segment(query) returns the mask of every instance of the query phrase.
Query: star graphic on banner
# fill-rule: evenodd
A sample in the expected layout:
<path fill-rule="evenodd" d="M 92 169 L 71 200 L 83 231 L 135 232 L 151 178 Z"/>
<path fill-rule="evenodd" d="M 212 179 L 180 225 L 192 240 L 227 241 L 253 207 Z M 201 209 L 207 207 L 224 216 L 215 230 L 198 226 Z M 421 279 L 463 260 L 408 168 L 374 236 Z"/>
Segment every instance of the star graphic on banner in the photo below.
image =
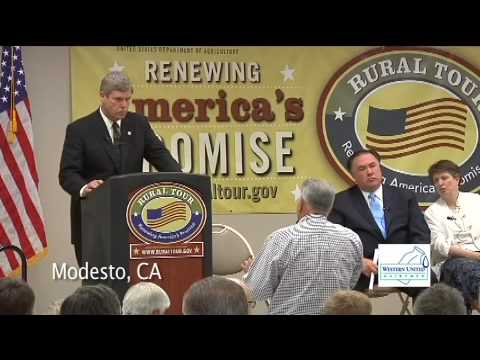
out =
<path fill-rule="evenodd" d="M 137 248 L 134 249 L 134 254 L 137 255 L 139 254 L 139 249 Z"/>
<path fill-rule="evenodd" d="M 291 192 L 294 197 L 294 201 L 296 202 L 297 201 L 301 198 L 301 191 L 298 185 L 299 184 L 296 184 L 295 188 L 296 189 L 291 191 Z"/>
<path fill-rule="evenodd" d="M 111 71 L 117 71 L 122 72 L 125 67 L 126 66 L 119 65 L 115 59 L 114 65 L 110 68 L 108 69 Z"/>
<path fill-rule="evenodd" d="M 340 105 L 337 111 L 334 111 L 335 117 L 334 121 L 335 120 L 339 120 L 338 119 L 342 121 L 343 121 L 343 116 L 347 113 L 342 111 Z"/>
<path fill-rule="evenodd" d="M 295 69 L 291 68 L 290 69 L 288 65 L 285 65 L 285 69 L 279 72 L 284 76 L 283 81 L 285 82 L 288 80 L 292 80 L 293 82 L 294 78 L 293 74 L 295 71 Z"/>
<path fill-rule="evenodd" d="M 199 253 L 200 249 L 197 245 L 194 249 L 195 251 L 195 253 Z"/>

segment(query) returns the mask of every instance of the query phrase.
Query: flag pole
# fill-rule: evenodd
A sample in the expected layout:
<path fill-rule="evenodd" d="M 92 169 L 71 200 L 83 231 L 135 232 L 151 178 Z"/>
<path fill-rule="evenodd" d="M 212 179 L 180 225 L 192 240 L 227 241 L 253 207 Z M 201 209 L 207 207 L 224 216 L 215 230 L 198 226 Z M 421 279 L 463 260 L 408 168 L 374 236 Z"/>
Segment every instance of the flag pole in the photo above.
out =
<path fill-rule="evenodd" d="M 17 121 L 15 107 L 15 68 L 13 56 L 14 56 L 14 48 L 12 45 L 11 50 L 11 71 L 10 94 L 11 99 L 10 106 L 10 113 L 11 117 L 10 126 L 10 130 L 8 134 L 8 142 L 13 145 L 16 141 L 16 135 L 18 131 L 17 125 Z"/>

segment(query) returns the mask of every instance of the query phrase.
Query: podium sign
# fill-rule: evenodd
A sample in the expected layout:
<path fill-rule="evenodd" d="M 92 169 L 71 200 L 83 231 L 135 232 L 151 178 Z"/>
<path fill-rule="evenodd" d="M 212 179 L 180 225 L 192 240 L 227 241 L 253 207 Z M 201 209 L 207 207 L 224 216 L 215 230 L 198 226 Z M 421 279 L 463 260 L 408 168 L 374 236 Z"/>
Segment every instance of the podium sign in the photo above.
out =
<path fill-rule="evenodd" d="M 430 253 L 430 244 L 379 244 L 378 272 L 379 274 L 378 287 L 430 287 L 431 268 Z"/>
<path fill-rule="evenodd" d="M 102 281 L 113 288 L 122 299 L 125 293 L 130 286 L 141 281 L 147 281 L 155 283 L 162 287 L 170 297 L 171 306 L 167 314 L 181 314 L 182 299 L 185 292 L 192 283 L 212 274 L 211 221 L 211 193 L 210 178 L 206 176 L 177 173 L 143 173 L 111 177 L 104 185 L 87 198 L 82 209 L 82 225 L 84 230 L 82 234 L 84 254 L 83 262 L 88 261 L 90 266 L 107 266 L 111 265 L 124 267 L 128 276 L 124 279 L 106 279 Z"/>

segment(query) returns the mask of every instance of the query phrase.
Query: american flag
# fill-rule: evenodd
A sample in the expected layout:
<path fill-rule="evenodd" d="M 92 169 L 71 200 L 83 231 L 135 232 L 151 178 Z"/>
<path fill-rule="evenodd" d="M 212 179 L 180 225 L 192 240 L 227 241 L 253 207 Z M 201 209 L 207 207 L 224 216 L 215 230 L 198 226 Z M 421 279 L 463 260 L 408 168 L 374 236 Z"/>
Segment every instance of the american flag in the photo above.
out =
<path fill-rule="evenodd" d="M 47 248 L 47 244 L 44 221 L 38 191 L 39 180 L 33 146 L 33 136 L 30 104 L 26 90 L 26 83 L 20 46 L 2 47 L 0 74 L 0 215 L 0 247 L 8 245 L 14 245 L 21 248 L 30 262 L 35 259 Z M 0 278 L 3 278 L 20 267 L 20 260 L 12 251 L 0 252 Z"/>
<path fill-rule="evenodd" d="M 367 147 L 377 151 L 385 159 L 395 159 L 437 148 L 449 148 L 460 151 L 464 150 L 468 109 L 467 105 L 460 100 L 452 98 L 440 98 L 400 109 L 381 109 L 373 107 L 369 107 L 369 120 L 367 130 Z"/>
<path fill-rule="evenodd" d="M 153 228 L 160 228 L 172 222 L 179 220 L 186 220 L 186 206 L 184 202 L 176 201 L 157 209 L 147 209 L 147 225 Z"/>

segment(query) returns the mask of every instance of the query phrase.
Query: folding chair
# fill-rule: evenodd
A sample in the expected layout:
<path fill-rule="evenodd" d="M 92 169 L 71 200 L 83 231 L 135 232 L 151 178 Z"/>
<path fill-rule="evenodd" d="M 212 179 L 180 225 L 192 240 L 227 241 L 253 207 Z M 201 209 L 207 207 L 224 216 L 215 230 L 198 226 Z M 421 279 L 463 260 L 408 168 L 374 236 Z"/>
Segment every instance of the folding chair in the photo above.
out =
<path fill-rule="evenodd" d="M 242 271 L 241 263 L 253 256 L 252 248 L 244 236 L 239 232 L 230 226 L 222 224 L 213 224 L 212 226 L 213 270 L 213 274 L 222 276 L 233 275 Z M 253 295 L 248 292 L 247 290 L 247 296 L 250 306 L 254 307 Z M 245 290 L 245 285 L 241 285 Z M 267 306 L 270 304 L 266 301 Z"/>
<path fill-rule="evenodd" d="M 401 292 L 399 288 L 383 287 L 379 287 L 375 285 L 372 290 L 369 289 L 365 290 L 365 294 L 370 298 L 379 298 L 387 296 L 395 292 L 398 296 L 402 305 L 400 312 L 400 315 L 409 314 L 407 315 L 412 315 L 410 310 L 408 307 L 410 303 L 410 297 L 406 294 Z"/>
<path fill-rule="evenodd" d="M 241 263 L 251 257 L 253 257 L 253 252 L 251 247 L 247 240 L 241 233 L 229 226 L 221 224 L 213 224 L 212 226 L 213 270 L 213 274 L 218 275 L 231 275 L 242 271 Z"/>

